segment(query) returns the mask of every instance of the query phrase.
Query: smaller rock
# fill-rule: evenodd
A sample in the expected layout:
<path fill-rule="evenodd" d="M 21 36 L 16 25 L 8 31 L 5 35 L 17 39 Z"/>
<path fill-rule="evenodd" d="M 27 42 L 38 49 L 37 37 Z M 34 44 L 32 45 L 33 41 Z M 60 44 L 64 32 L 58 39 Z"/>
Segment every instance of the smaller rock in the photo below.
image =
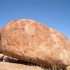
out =
<path fill-rule="evenodd" d="M 22 64 L 12 63 L 4 62 L 0 62 L 0 70 L 45 70 L 40 67 L 38 66 L 31 66 Z"/>

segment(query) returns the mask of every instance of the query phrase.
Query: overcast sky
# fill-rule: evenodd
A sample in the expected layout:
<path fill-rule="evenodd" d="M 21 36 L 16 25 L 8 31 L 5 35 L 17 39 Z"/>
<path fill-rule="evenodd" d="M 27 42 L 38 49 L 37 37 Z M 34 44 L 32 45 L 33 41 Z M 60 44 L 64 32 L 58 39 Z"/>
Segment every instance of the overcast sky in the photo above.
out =
<path fill-rule="evenodd" d="M 59 31 L 64 34 L 64 35 L 68 37 L 69 41 L 70 39 L 70 0 L 0 0 L 0 27 L 2 27 L 10 21 L 13 20 L 18 19 L 22 19 L 26 18 L 30 19 L 35 20 L 44 24 Z"/>

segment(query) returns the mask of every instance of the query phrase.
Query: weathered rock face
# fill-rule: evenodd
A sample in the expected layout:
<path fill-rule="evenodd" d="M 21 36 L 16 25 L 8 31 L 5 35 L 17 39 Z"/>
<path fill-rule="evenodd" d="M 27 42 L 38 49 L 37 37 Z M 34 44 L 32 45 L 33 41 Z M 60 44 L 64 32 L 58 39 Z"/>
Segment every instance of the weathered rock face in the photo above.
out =
<path fill-rule="evenodd" d="M 59 32 L 47 27 L 47 26 L 44 25 L 32 20 L 28 20 L 24 19 L 26 20 L 21 19 L 23 20 L 18 20 L 10 22 L 2 29 L 1 36 L 1 45 L 0 50 L 5 54 L 12 57 L 22 60 L 35 63 L 37 64 L 46 66 L 55 65 L 59 66 L 70 65 L 70 47 L 69 43 L 67 39 L 64 35 Z"/>
<path fill-rule="evenodd" d="M 2 29 L 3 28 L 0 28 L 0 34 Z"/>
<path fill-rule="evenodd" d="M 0 44 L 1 42 L 1 27 L 0 29 Z"/>

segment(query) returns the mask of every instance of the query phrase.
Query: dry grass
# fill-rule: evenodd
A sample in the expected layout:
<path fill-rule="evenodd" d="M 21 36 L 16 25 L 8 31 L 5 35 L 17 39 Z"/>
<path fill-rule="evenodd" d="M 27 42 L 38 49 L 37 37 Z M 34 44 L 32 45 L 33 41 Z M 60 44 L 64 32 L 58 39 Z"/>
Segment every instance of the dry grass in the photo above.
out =
<path fill-rule="evenodd" d="M 26 62 L 19 60 L 9 58 L 5 60 L 7 61 L 5 62 L 0 62 L 0 70 L 70 70 L 70 66 L 68 67 L 66 68 L 68 69 L 57 69 L 56 67 L 52 67 L 51 69 L 51 67 L 49 68 L 42 66 L 37 65 L 32 63 Z"/>

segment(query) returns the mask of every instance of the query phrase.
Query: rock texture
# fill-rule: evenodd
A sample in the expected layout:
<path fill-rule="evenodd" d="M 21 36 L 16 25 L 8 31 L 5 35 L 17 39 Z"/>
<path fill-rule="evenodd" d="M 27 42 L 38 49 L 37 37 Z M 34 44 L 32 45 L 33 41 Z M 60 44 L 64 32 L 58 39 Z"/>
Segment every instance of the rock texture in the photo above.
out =
<path fill-rule="evenodd" d="M 2 30 L 1 35 L 1 44 L 0 51 L 1 51 L 5 54 L 12 57 L 25 61 L 35 63 L 40 65 L 49 66 L 55 66 L 55 65 L 59 67 L 63 67 L 69 65 L 70 65 L 70 46 L 69 42 L 65 36 L 59 32 L 51 28 L 49 28 L 46 26 L 38 22 L 31 20 L 25 19 L 23 20 L 22 18 L 21 20 L 17 20 L 9 22 Z"/>
<path fill-rule="evenodd" d="M 2 29 L 3 28 L 0 28 L 0 34 Z"/>
<path fill-rule="evenodd" d="M 23 64 L 12 63 L 4 62 L 0 62 L 0 70 L 46 70 L 41 68 L 42 67 L 35 66 L 23 65 L 25 64 L 21 65 Z"/>
<path fill-rule="evenodd" d="M 1 43 L 1 31 L 2 29 L 0 27 L 0 45 Z"/>

